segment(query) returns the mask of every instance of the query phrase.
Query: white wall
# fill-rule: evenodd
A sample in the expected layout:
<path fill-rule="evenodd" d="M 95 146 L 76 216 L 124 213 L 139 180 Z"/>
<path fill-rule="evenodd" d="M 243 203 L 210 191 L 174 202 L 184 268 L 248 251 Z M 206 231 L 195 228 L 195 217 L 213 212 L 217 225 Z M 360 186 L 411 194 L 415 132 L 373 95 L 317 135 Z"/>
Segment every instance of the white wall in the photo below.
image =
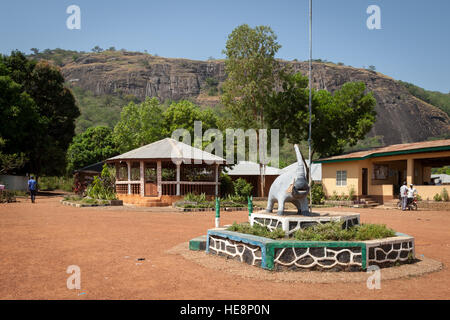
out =
<path fill-rule="evenodd" d="M 24 176 L 3 175 L 0 175 L 0 184 L 6 185 L 5 186 L 5 188 L 9 190 L 16 190 L 27 191 L 28 189 L 27 183 L 28 181 L 28 177 Z"/>

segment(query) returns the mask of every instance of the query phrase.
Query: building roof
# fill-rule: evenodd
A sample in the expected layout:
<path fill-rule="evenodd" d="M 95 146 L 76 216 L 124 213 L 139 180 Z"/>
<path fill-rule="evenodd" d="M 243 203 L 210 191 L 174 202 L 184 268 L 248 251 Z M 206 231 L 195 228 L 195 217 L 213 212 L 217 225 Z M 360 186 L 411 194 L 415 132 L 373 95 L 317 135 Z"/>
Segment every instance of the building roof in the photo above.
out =
<path fill-rule="evenodd" d="M 74 171 L 75 173 L 80 172 L 87 172 L 98 173 L 102 172 L 103 168 L 103 166 L 104 162 L 96 162 L 98 163 L 91 164 L 80 169 Z"/>
<path fill-rule="evenodd" d="M 360 151 L 321 159 L 314 161 L 316 163 L 320 163 L 335 162 L 344 161 L 361 160 L 374 157 L 390 156 L 397 155 L 415 153 L 450 150 L 450 139 L 446 139 L 444 140 L 440 140 L 417 142 L 414 143 L 398 144 L 373 149 L 364 151 Z"/>
<path fill-rule="evenodd" d="M 166 138 L 152 143 L 130 151 L 120 155 L 107 159 L 107 161 L 120 160 L 146 160 L 150 159 L 169 160 L 191 160 L 193 161 L 197 160 L 206 161 L 213 163 L 223 163 L 226 161 L 222 158 L 217 156 L 173 139 L 169 138 Z"/>
<path fill-rule="evenodd" d="M 444 174 L 432 174 L 431 176 L 432 180 L 434 178 L 440 178 L 438 179 L 442 182 L 440 183 L 446 184 L 450 184 L 450 175 Z"/>
<path fill-rule="evenodd" d="M 228 170 L 227 174 L 230 175 L 234 176 L 255 175 L 259 176 L 260 174 L 260 166 L 258 163 L 247 161 L 240 161 L 240 162 Z M 273 167 L 269 166 L 265 166 L 265 175 L 279 175 L 281 171 L 280 169 Z"/>
<path fill-rule="evenodd" d="M 321 181 L 322 179 L 322 167 L 321 163 L 313 163 L 311 167 L 311 177 L 313 181 Z M 290 165 L 282 169 L 280 174 L 282 174 L 289 171 L 295 171 L 297 167 L 297 162 L 295 162 Z M 309 166 L 309 160 L 306 160 L 306 162 Z"/>

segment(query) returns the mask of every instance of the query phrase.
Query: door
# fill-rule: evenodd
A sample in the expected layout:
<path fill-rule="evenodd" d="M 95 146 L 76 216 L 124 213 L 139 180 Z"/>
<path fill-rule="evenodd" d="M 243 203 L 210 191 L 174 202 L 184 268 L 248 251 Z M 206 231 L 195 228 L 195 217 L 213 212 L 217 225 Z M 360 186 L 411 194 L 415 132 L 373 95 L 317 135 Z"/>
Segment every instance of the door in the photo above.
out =
<path fill-rule="evenodd" d="M 158 196 L 157 183 L 157 181 L 156 164 L 152 163 L 147 163 L 146 162 L 144 171 L 145 181 L 144 195 L 147 196 Z"/>
<path fill-rule="evenodd" d="M 366 168 L 362 168 L 362 195 L 366 196 L 367 194 L 368 196 L 368 169 Z"/>

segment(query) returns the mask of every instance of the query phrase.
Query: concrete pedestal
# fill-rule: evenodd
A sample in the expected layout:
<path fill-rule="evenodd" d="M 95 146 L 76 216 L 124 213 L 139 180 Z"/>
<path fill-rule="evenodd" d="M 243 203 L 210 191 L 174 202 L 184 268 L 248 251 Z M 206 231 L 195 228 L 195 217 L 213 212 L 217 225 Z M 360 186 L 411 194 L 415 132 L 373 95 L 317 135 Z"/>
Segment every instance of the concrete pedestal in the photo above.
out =
<path fill-rule="evenodd" d="M 250 219 L 250 223 L 253 227 L 254 223 L 266 226 L 271 230 L 278 228 L 282 228 L 286 235 L 290 235 L 299 229 L 302 229 L 313 226 L 319 223 L 328 223 L 332 221 L 342 221 L 345 228 L 360 224 L 360 214 L 347 212 L 338 212 L 332 211 L 312 213 L 311 216 L 298 215 L 296 211 L 286 211 L 284 215 L 280 215 L 272 213 L 267 213 L 263 210 L 251 214 Z"/>

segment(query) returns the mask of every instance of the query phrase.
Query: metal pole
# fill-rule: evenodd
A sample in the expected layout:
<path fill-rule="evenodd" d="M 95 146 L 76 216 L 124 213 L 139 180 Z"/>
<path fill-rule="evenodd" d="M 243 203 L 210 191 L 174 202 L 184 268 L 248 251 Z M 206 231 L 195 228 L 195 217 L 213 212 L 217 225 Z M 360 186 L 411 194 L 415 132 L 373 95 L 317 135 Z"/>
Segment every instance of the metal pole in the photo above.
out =
<path fill-rule="evenodd" d="M 253 212 L 253 205 L 252 196 L 249 196 L 248 199 L 248 206 L 249 216 L 249 220 L 251 219 L 251 215 Z"/>
<path fill-rule="evenodd" d="M 215 228 L 219 228 L 220 224 L 220 198 L 218 197 L 216 197 L 215 202 L 216 206 L 215 221 Z"/>
<path fill-rule="evenodd" d="M 310 189 L 309 194 L 310 201 L 309 202 L 309 209 L 312 213 L 312 196 L 311 183 L 312 179 L 311 174 L 312 161 L 311 156 L 311 133 L 312 127 L 311 129 L 312 115 L 312 0 L 309 0 L 309 55 L 310 53 L 309 62 L 309 134 L 308 139 L 309 157 L 309 173 L 308 177 Z"/>

